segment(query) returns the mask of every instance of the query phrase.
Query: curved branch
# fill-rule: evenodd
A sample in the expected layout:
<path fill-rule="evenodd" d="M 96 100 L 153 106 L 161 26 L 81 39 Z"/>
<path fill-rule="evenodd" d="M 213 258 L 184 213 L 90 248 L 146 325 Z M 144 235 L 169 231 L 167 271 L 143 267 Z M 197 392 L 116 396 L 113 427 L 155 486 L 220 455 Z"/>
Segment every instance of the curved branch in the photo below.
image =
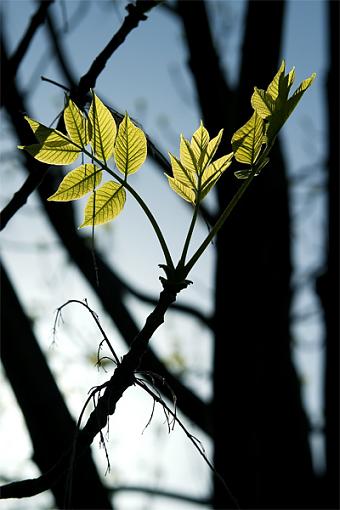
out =
<path fill-rule="evenodd" d="M 10 63 L 13 74 L 15 75 L 18 68 L 25 55 L 34 36 L 39 26 L 43 24 L 45 20 L 48 15 L 48 9 L 50 5 L 55 1 L 53 0 L 48 0 L 44 1 L 41 1 L 39 7 L 36 12 L 32 17 L 29 25 L 17 48 L 10 59 Z"/>
<path fill-rule="evenodd" d="M 146 13 L 159 4 L 161 0 L 137 0 L 135 4 L 128 4 L 126 8 L 128 13 L 124 20 L 122 25 L 107 45 L 95 59 L 87 72 L 80 80 L 78 87 L 71 94 L 72 97 L 79 106 L 84 100 L 89 90 L 95 88 L 97 78 L 104 69 L 108 61 L 116 50 L 125 40 L 129 33 L 137 27 L 140 21 L 143 21 L 147 19 Z"/>

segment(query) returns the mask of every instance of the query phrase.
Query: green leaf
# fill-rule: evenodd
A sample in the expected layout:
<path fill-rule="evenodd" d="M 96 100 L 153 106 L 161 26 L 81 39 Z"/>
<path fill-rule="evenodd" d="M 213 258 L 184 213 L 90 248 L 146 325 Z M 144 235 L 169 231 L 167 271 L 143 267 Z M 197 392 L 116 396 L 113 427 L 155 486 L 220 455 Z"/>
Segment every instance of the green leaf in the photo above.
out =
<path fill-rule="evenodd" d="M 242 169 L 244 170 L 235 171 L 234 174 L 238 179 L 247 179 L 251 174 L 253 170 L 254 169 Z M 264 167 L 269 163 L 270 159 L 267 157 L 268 158 L 264 158 L 257 168 L 256 173 L 255 171 L 255 176 L 258 176 Z"/>
<path fill-rule="evenodd" d="M 69 172 L 64 178 L 59 186 L 57 191 L 47 199 L 50 201 L 69 201 L 79 199 L 99 185 L 102 178 L 102 171 L 93 164 L 84 164 Z"/>
<path fill-rule="evenodd" d="M 108 109 L 96 95 L 93 91 L 93 98 L 89 112 L 89 118 L 92 125 L 92 134 L 91 143 L 95 155 L 101 160 L 105 162 L 113 155 L 115 138 L 116 138 L 117 129 L 115 121 L 111 113 Z"/>
<path fill-rule="evenodd" d="M 85 215 L 84 220 L 80 227 L 90 226 L 107 223 L 115 218 L 122 210 L 125 204 L 126 198 L 126 193 L 123 186 L 113 181 L 108 181 L 91 195 L 85 207 Z"/>
<path fill-rule="evenodd" d="M 265 141 L 264 136 L 264 121 L 255 111 L 251 118 L 238 130 L 234 134 L 231 141 L 232 147 L 235 157 L 238 162 L 253 165 L 255 162 L 261 150 L 262 145 Z"/>
<path fill-rule="evenodd" d="M 114 154 L 117 167 L 125 176 L 136 172 L 145 161 L 147 154 L 147 141 L 144 132 L 133 124 L 127 113 L 126 113 L 122 121 L 119 126 L 118 133 L 115 144 Z"/>
<path fill-rule="evenodd" d="M 311 76 L 303 81 L 298 88 L 287 102 L 286 113 L 286 119 L 289 117 L 295 108 L 305 92 L 311 85 L 316 77 L 316 73 L 313 73 Z"/>
<path fill-rule="evenodd" d="M 175 180 L 179 181 L 184 185 L 190 188 L 192 187 L 194 188 L 196 184 L 196 178 L 195 174 L 187 170 L 177 158 L 170 153 L 169 153 L 172 169 Z"/>
<path fill-rule="evenodd" d="M 281 65 L 278 71 L 269 85 L 267 89 L 267 93 L 269 93 L 272 99 L 275 100 L 278 98 L 279 94 L 280 86 L 280 82 L 282 82 L 282 78 L 284 77 L 285 69 L 285 61 L 283 60 Z"/>
<path fill-rule="evenodd" d="M 170 187 L 180 196 L 185 200 L 193 204 L 195 204 L 196 196 L 196 194 L 192 189 L 185 185 L 180 181 L 174 178 L 167 175 L 166 176 L 168 179 Z"/>
<path fill-rule="evenodd" d="M 41 162 L 46 163 L 53 165 L 67 165 L 73 163 L 78 157 L 81 151 L 77 147 L 70 143 L 64 142 L 54 142 L 35 144 L 27 146 L 18 146 L 18 148 L 27 151 L 31 155 L 37 160 Z"/>
<path fill-rule="evenodd" d="M 226 169 L 231 165 L 233 156 L 234 156 L 233 151 L 232 153 L 225 155 L 215 161 L 206 168 L 203 174 L 202 179 L 200 197 L 200 201 L 204 198 L 216 183 Z"/>
<path fill-rule="evenodd" d="M 87 145 L 91 137 L 91 125 L 73 101 L 68 97 L 68 102 L 66 107 L 64 111 L 64 120 L 67 132 L 70 138 L 79 145 L 83 147 Z"/>
<path fill-rule="evenodd" d="M 273 112 L 275 107 L 275 103 L 271 96 L 265 91 L 254 86 L 254 92 L 251 98 L 251 104 L 253 108 L 259 116 L 263 119 L 267 119 L 271 116 Z"/>
<path fill-rule="evenodd" d="M 205 127 L 204 128 L 203 123 L 201 120 L 200 126 L 195 132 L 192 137 L 191 142 L 191 147 L 199 166 L 202 165 L 206 152 L 210 138 L 209 134 Z"/>
<path fill-rule="evenodd" d="M 45 126 L 37 121 L 32 119 L 25 115 L 25 119 L 29 124 L 32 130 L 38 141 L 42 144 L 45 142 L 49 143 L 54 142 L 65 143 L 70 142 L 66 135 L 55 129 L 52 129 Z"/>
<path fill-rule="evenodd" d="M 194 152 L 191 146 L 190 142 L 181 135 L 180 140 L 180 160 L 183 167 L 187 170 L 188 174 L 198 175 L 198 163 Z"/>
<path fill-rule="evenodd" d="M 224 129 L 221 129 L 218 134 L 217 136 L 210 140 L 210 141 L 206 150 L 206 158 L 204 162 L 203 168 L 211 162 L 216 153 L 221 141 Z"/>

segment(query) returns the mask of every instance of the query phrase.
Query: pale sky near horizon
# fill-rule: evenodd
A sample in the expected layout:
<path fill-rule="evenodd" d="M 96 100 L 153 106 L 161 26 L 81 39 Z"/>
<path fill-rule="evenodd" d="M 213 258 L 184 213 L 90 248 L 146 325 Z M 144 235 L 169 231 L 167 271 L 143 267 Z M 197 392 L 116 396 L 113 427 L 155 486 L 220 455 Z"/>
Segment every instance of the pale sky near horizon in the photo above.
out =
<path fill-rule="evenodd" d="M 92 292 L 69 263 L 45 219 L 41 218 L 39 201 L 33 195 L 4 231 L 1 239 L 3 260 L 18 290 L 28 313 L 35 318 L 35 331 L 76 417 L 88 389 L 105 377 L 89 364 L 88 358 L 96 349 L 88 338 L 98 336 L 81 310 L 73 323 L 72 311 L 65 313 L 66 325 L 61 327 L 56 344 L 51 345 L 54 310 L 69 298 L 86 298 L 101 315 L 103 324 L 117 343 L 119 352 L 123 355 L 125 347 L 110 320 L 106 318 Z M 301 169 L 311 169 L 314 181 L 308 186 L 291 184 L 295 242 L 293 254 L 299 273 L 320 267 L 324 232 L 323 168 L 325 152 L 324 86 L 327 68 L 325 30 L 325 1 L 289 0 L 288 4 L 282 55 L 288 68 L 296 66 L 296 85 L 315 70 L 317 79 L 284 129 L 284 140 L 292 183 L 296 182 Z M 96 91 L 120 111 L 126 110 L 138 119 L 163 150 L 178 153 L 179 133 L 191 136 L 201 119 L 193 97 L 193 84 L 187 69 L 180 28 L 174 19 L 160 9 L 154 9 L 146 22 L 139 26 L 116 53 L 98 81 Z M 147 484 L 150 478 L 160 487 L 206 496 L 211 485 L 210 472 L 178 429 L 168 437 L 160 412 L 152 425 L 141 435 L 151 411 L 151 401 L 131 394 L 124 398 L 112 423 L 110 445 L 114 448 L 113 471 L 106 481 L 114 483 Z M 151 231 L 132 200 L 128 200 L 125 210 L 113 225 L 98 230 L 96 242 L 110 263 L 139 288 L 152 293 L 159 292 L 158 269 L 162 256 Z M 155 349 L 171 363 L 183 361 L 188 369 L 183 379 L 205 399 L 210 396 L 209 372 L 211 368 L 211 337 L 200 325 L 169 315 L 166 330 L 162 330 L 155 339 Z M 77 78 L 87 71 L 89 64 L 120 25 L 122 11 L 108 8 L 107 2 L 82 2 L 82 10 L 89 10 L 79 24 L 64 34 L 64 43 Z M 35 88 L 30 115 L 48 125 L 63 107 L 63 92 L 38 78 L 40 74 L 64 82 L 52 58 L 41 29 L 35 39 L 20 72 L 24 89 Z M 157 216 L 174 251 L 178 252 L 188 224 L 187 209 L 167 187 L 166 180 L 149 163 L 134 178 L 134 183 Z M 309 321 L 296 324 L 294 331 L 297 346 L 295 353 L 305 383 L 304 392 L 313 421 L 321 421 L 321 404 L 320 389 L 322 328 L 317 316 L 312 314 Z M 35 475 L 35 467 L 25 459 L 30 455 L 30 444 L 19 426 L 17 430 L 12 425 L 21 421 L 20 415 L 14 407 L 11 391 L 7 388 L 0 398 L 0 451 L 5 452 L 0 460 L 0 476 Z M 228 48 L 223 62 L 232 79 L 236 80 L 239 43 L 244 1 L 219 2 L 228 8 L 234 22 L 225 29 L 216 4 L 212 10 L 221 46 Z M 207 313 L 212 307 L 212 288 L 214 265 L 214 251 L 211 247 L 191 276 L 196 283 L 180 300 L 192 302 Z M 15 48 L 36 6 L 29 0 L 2 1 L 0 5 L 4 15 L 4 31 L 9 40 L 10 53 Z M 1 209 L 26 177 L 17 161 L 3 159 L 2 166 Z M 184 510 L 191 506 L 165 500 L 117 496 L 118 510 L 153 508 L 157 510 Z M 1 112 L 1 154 L 13 151 L 13 158 L 17 157 L 16 142 L 8 131 L 8 123 Z M 67 1 L 62 5 L 59 1 L 52 6 L 60 27 L 77 10 L 79 2 Z M 307 284 L 296 298 L 301 310 L 316 310 L 318 305 Z M 132 300 L 137 322 L 141 324 L 149 308 Z M 31 509 L 31 501 L 3 503 L 4 510 Z M 35 508 L 45 508 L 49 500 L 43 495 L 35 499 Z M 201 432 L 191 429 L 204 443 L 211 455 L 211 445 Z M 95 454 L 103 465 L 105 456 L 97 448 Z M 197 239 L 206 233 L 205 226 L 197 230 Z M 40 69 L 36 63 L 43 57 L 47 65 Z M 126 453 L 128 446 L 135 457 L 133 462 Z M 182 327 L 187 328 L 187 340 L 181 337 Z M 122 431 L 126 432 L 128 422 L 129 428 L 126 438 L 121 441 Z M 194 344 L 190 339 L 200 336 L 202 340 Z M 201 494 L 197 494 L 197 479 L 200 483 Z M 70 345 L 69 336 L 78 338 Z M 174 448 L 179 457 L 173 458 Z M 214 206 L 213 197 L 208 204 Z M 145 247 L 144 255 L 139 246 Z"/>

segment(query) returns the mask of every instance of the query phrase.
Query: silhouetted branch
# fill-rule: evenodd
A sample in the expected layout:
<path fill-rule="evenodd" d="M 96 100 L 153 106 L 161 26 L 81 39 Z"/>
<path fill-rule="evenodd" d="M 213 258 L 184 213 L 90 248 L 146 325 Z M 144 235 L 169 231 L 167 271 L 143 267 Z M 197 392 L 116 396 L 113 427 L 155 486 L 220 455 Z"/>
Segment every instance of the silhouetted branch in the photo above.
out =
<path fill-rule="evenodd" d="M 50 5 L 55 1 L 53 0 L 40 1 L 40 5 L 36 12 L 32 17 L 29 25 L 26 32 L 22 38 L 17 48 L 10 59 L 10 63 L 12 70 L 13 74 L 15 74 L 36 32 L 40 25 L 44 23 L 45 19 L 48 15 L 48 9 Z"/>
<path fill-rule="evenodd" d="M 202 313 L 196 308 L 189 305 L 175 303 L 171 308 L 171 310 L 189 315 L 197 319 L 205 325 L 210 328 L 212 327 L 211 323 L 211 319 Z M 122 285 L 125 290 L 133 296 L 142 301 L 149 304 L 154 305 L 157 303 L 157 299 L 140 291 L 130 285 L 126 282 L 121 280 Z"/>
<path fill-rule="evenodd" d="M 7 377 L 22 412 L 34 451 L 33 459 L 42 473 L 59 459 L 60 455 L 73 441 L 76 428 L 76 424 L 71 416 L 32 330 L 32 326 L 21 305 L 5 269 L 1 265 L 1 294 L 3 298 L 1 302 L 1 360 Z M 90 449 L 87 449 L 74 474 L 72 496 L 71 500 L 74 508 L 112 508 L 107 492 L 101 482 L 93 462 Z M 55 484 L 52 490 L 56 506 L 63 509 L 67 476 L 60 478 L 59 483 Z"/>
<path fill-rule="evenodd" d="M 95 292 L 109 315 L 115 323 L 123 339 L 128 343 L 137 335 L 138 329 L 131 315 L 123 302 L 124 289 L 120 280 L 113 270 L 108 267 L 99 254 L 95 254 L 100 277 L 100 284 L 98 288 L 93 268 L 93 260 L 91 251 L 82 238 L 78 235 L 74 225 L 73 208 L 71 203 L 65 203 L 62 209 L 52 202 L 48 202 L 45 198 L 53 193 L 56 185 L 54 172 L 50 172 L 42 182 L 38 189 L 42 204 L 52 225 L 70 256 Z M 192 420 L 207 433 L 211 435 L 211 426 L 209 414 L 209 406 L 207 405 L 168 371 L 150 349 L 144 359 L 146 369 L 156 373 L 161 373 L 177 395 L 179 399 L 179 406 L 184 414 Z M 10 119 L 21 144 L 27 144 L 34 137 L 27 123 L 20 112 L 26 111 L 26 107 L 17 89 L 16 83 L 13 78 L 4 91 L 4 102 Z M 24 154 L 27 172 L 31 175 L 46 171 L 46 165 L 38 162 L 28 155 Z M 3 51 L 3 57 L 7 53 Z M 163 392 L 167 390 L 162 388 Z"/>
<path fill-rule="evenodd" d="M 70 465 L 80 457 L 92 443 L 95 437 L 107 424 L 110 415 L 114 414 L 117 403 L 127 388 L 136 384 L 135 372 L 139 369 L 142 359 L 147 350 L 148 344 L 153 334 L 164 321 L 164 316 L 169 307 L 176 299 L 177 294 L 187 286 L 188 282 L 183 282 L 176 287 L 168 285 L 167 281 L 163 281 L 163 290 L 160 294 L 158 302 L 152 313 L 147 318 L 144 326 L 134 339 L 128 352 L 116 368 L 112 377 L 107 383 L 103 395 L 99 397 L 95 408 L 90 415 L 83 429 L 78 432 L 75 442 L 72 446 L 49 471 L 37 478 L 10 483 L 1 487 L 0 499 L 29 497 L 40 493 L 50 488 L 55 484 Z"/>
<path fill-rule="evenodd" d="M 210 505 L 211 503 L 210 498 L 199 498 L 185 494 L 174 492 L 162 490 L 158 488 L 151 488 L 143 486 L 123 485 L 109 488 L 110 492 L 115 495 L 116 493 L 123 492 L 139 492 L 143 494 L 158 497 L 162 497 L 176 500 L 189 503 L 200 505 Z"/>
<path fill-rule="evenodd" d="M 147 19 L 146 13 L 159 4 L 161 0 L 137 0 L 135 4 L 128 4 L 126 8 L 128 13 L 124 20 L 122 25 L 107 45 L 95 59 L 87 72 L 80 80 L 79 85 L 75 90 L 71 92 L 71 96 L 79 106 L 86 100 L 85 97 L 89 90 L 95 88 L 97 78 L 106 66 L 107 62 L 118 47 L 123 43 L 130 32 L 138 26 L 139 22 Z"/>

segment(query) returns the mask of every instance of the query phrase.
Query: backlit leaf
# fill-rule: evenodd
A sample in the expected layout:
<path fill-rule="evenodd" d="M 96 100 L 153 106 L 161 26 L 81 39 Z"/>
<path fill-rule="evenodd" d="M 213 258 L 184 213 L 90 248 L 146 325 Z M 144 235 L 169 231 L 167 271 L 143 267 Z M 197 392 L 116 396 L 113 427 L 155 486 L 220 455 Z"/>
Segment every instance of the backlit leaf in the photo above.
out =
<path fill-rule="evenodd" d="M 55 129 L 49 128 L 45 126 L 37 121 L 26 116 L 25 115 L 25 119 L 29 124 L 32 130 L 38 141 L 42 144 L 45 142 L 49 143 L 52 142 L 56 142 L 65 143 L 70 142 L 66 135 Z"/>
<path fill-rule="evenodd" d="M 231 141 L 232 146 L 235 157 L 238 162 L 251 165 L 255 163 L 264 142 L 264 121 L 255 111 L 251 118 L 238 130 L 234 134 Z"/>
<path fill-rule="evenodd" d="M 231 153 L 230 154 L 223 156 L 215 161 L 206 168 L 203 174 L 202 179 L 202 187 L 200 195 L 200 199 L 203 199 L 211 189 L 216 183 L 226 169 L 231 165 L 233 156 L 235 154 Z"/>
<path fill-rule="evenodd" d="M 195 192 L 193 190 L 186 186 L 181 182 L 167 175 L 166 176 L 168 179 L 170 187 L 180 196 L 185 200 L 192 203 L 193 204 L 195 204 L 196 196 Z"/>
<path fill-rule="evenodd" d="M 109 110 L 96 95 L 93 91 L 93 98 L 89 112 L 89 117 L 92 127 L 92 136 L 90 142 L 93 148 L 95 155 L 101 160 L 106 162 L 113 154 L 114 150 L 114 146 L 117 130 L 116 124 L 114 118 Z"/>
<path fill-rule="evenodd" d="M 27 146 L 18 146 L 19 149 L 23 149 L 33 156 L 36 160 L 53 165 L 67 165 L 73 163 L 78 157 L 81 151 L 77 147 L 70 143 L 65 141 L 61 142 L 54 142 L 35 144 Z"/>
<path fill-rule="evenodd" d="M 235 170 L 234 175 L 239 179 L 247 179 L 251 174 L 253 170 L 251 169 L 244 169 L 236 171 Z M 255 171 L 255 176 L 258 176 L 264 167 L 269 163 L 270 159 L 268 158 L 264 158 L 261 162 L 257 168 L 256 173 Z"/>
<path fill-rule="evenodd" d="M 87 226 L 102 224 L 106 223 L 114 219 L 122 210 L 125 204 L 126 197 L 126 193 L 123 186 L 113 181 L 107 182 L 93 193 L 90 197 L 85 208 L 85 215 L 83 223 L 80 226 L 80 228 Z"/>
<path fill-rule="evenodd" d="M 64 178 L 59 186 L 57 191 L 47 199 L 50 201 L 68 201 L 75 200 L 80 198 L 89 192 L 93 191 L 100 183 L 102 178 L 102 171 L 92 164 L 84 164 L 69 172 Z"/>
<path fill-rule="evenodd" d="M 283 60 L 281 65 L 278 71 L 269 85 L 267 89 L 267 93 L 269 93 L 272 99 L 275 100 L 278 98 L 279 94 L 280 85 L 280 81 L 282 81 L 282 77 L 284 77 L 285 69 L 285 61 Z"/>
<path fill-rule="evenodd" d="M 191 139 L 191 147 L 195 156 L 197 161 L 203 160 L 210 138 L 209 134 L 205 127 L 204 128 L 203 123 L 201 120 L 200 126 L 193 135 Z"/>
<path fill-rule="evenodd" d="M 254 86 L 254 92 L 251 98 L 251 104 L 253 108 L 256 112 L 262 119 L 266 119 L 270 117 L 274 111 L 275 105 L 274 101 L 269 94 L 265 91 Z"/>
<path fill-rule="evenodd" d="M 79 145 L 83 147 L 87 145 L 91 136 L 90 135 L 91 125 L 73 101 L 68 97 L 68 102 L 66 107 L 64 111 L 64 120 L 67 132 L 70 138 Z"/>
<path fill-rule="evenodd" d="M 170 153 L 169 153 L 172 169 L 175 180 L 179 181 L 186 186 L 190 188 L 195 186 L 196 181 L 196 177 L 194 173 L 187 170 L 177 158 Z"/>
<path fill-rule="evenodd" d="M 218 134 L 217 136 L 210 140 L 206 152 L 206 158 L 204 162 L 205 165 L 210 164 L 210 163 L 215 155 L 220 144 L 224 130 L 222 129 L 221 129 Z"/>
<path fill-rule="evenodd" d="M 127 113 L 126 113 L 119 127 L 114 150 L 115 161 L 118 169 L 125 175 L 131 174 L 137 171 L 144 162 L 147 155 L 147 144 L 144 132 L 133 124 Z"/>
<path fill-rule="evenodd" d="M 298 88 L 288 100 L 287 105 L 286 114 L 286 118 L 288 118 L 291 114 L 297 105 L 301 98 L 305 92 L 311 85 L 316 77 L 316 73 L 313 73 L 311 76 L 303 81 Z"/>
<path fill-rule="evenodd" d="M 191 147 L 190 142 L 181 135 L 180 140 L 180 159 L 181 163 L 188 173 L 197 174 L 198 172 L 198 166 L 196 157 L 194 152 Z"/>

